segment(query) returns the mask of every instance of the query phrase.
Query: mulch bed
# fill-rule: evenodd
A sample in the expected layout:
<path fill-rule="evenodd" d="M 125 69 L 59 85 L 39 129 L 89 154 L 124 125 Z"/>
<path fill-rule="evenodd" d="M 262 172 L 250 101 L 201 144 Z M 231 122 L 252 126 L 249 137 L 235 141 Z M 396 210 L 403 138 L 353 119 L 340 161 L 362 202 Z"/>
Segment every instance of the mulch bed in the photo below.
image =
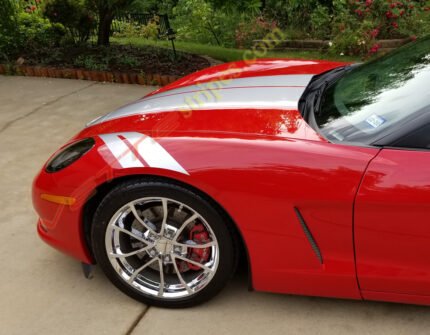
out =
<path fill-rule="evenodd" d="M 151 47 L 143 48 L 137 48 L 130 46 L 112 45 L 108 48 L 89 45 L 85 46 L 50 48 L 27 51 L 18 55 L 16 64 L 10 65 L 2 64 L 0 59 L 0 74 L 11 74 L 31 76 L 78 79 L 111 82 L 162 86 L 172 82 L 185 75 L 205 68 L 211 65 L 207 59 L 196 55 L 178 52 L 176 59 L 171 50 Z"/>

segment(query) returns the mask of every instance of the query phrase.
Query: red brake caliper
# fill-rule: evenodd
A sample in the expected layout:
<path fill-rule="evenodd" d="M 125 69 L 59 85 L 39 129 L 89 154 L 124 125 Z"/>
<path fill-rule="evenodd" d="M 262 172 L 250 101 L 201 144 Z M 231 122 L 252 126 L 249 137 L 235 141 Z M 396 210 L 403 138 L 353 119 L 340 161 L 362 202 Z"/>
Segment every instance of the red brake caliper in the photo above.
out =
<path fill-rule="evenodd" d="M 208 233 L 202 224 L 196 224 L 191 230 L 189 234 L 189 239 L 199 244 L 204 244 L 210 242 Z M 194 261 L 200 263 L 204 263 L 209 259 L 210 255 L 210 248 L 191 248 L 189 252 L 188 257 Z M 198 266 L 194 265 L 190 263 L 187 263 L 189 269 L 196 270 L 201 270 L 202 268 Z"/>

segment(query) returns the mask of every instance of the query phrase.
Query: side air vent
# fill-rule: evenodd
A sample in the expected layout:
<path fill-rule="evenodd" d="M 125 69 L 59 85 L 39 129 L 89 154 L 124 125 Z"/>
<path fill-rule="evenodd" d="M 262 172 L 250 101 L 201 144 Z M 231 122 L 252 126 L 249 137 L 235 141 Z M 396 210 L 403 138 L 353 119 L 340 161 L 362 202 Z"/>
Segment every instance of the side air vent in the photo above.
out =
<path fill-rule="evenodd" d="M 322 263 L 323 265 L 323 259 L 321 253 L 321 252 L 306 223 L 301 213 L 297 207 L 294 207 L 294 210 L 302 228 L 317 258 L 321 265 Z"/>

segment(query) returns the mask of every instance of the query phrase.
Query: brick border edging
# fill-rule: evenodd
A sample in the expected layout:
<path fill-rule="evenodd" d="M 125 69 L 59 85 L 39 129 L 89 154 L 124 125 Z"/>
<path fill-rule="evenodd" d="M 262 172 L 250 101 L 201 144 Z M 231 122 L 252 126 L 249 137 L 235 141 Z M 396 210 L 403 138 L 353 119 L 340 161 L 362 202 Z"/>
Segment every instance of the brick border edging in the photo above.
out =
<path fill-rule="evenodd" d="M 17 75 L 35 77 L 60 78 L 69 79 L 88 80 L 100 82 L 108 82 L 130 84 L 148 85 L 155 86 L 165 86 L 179 79 L 181 77 L 176 76 L 127 72 L 111 71 L 99 71 L 83 69 L 67 68 L 61 68 L 42 66 L 14 65 L 0 64 L 0 75 L 5 74 Z"/>

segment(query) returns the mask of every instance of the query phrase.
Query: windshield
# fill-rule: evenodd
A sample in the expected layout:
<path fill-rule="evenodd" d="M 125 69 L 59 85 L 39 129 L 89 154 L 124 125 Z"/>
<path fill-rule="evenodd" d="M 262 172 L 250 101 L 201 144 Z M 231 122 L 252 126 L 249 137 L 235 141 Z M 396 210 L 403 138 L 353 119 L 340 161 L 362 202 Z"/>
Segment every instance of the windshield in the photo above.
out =
<path fill-rule="evenodd" d="M 354 143 L 369 144 L 394 131 L 404 124 L 424 113 L 430 111 L 430 38 L 427 38 L 401 48 L 396 51 L 369 63 L 354 68 L 335 83 L 326 89 L 319 110 L 315 112 L 315 120 L 322 134 L 329 140 Z"/>

